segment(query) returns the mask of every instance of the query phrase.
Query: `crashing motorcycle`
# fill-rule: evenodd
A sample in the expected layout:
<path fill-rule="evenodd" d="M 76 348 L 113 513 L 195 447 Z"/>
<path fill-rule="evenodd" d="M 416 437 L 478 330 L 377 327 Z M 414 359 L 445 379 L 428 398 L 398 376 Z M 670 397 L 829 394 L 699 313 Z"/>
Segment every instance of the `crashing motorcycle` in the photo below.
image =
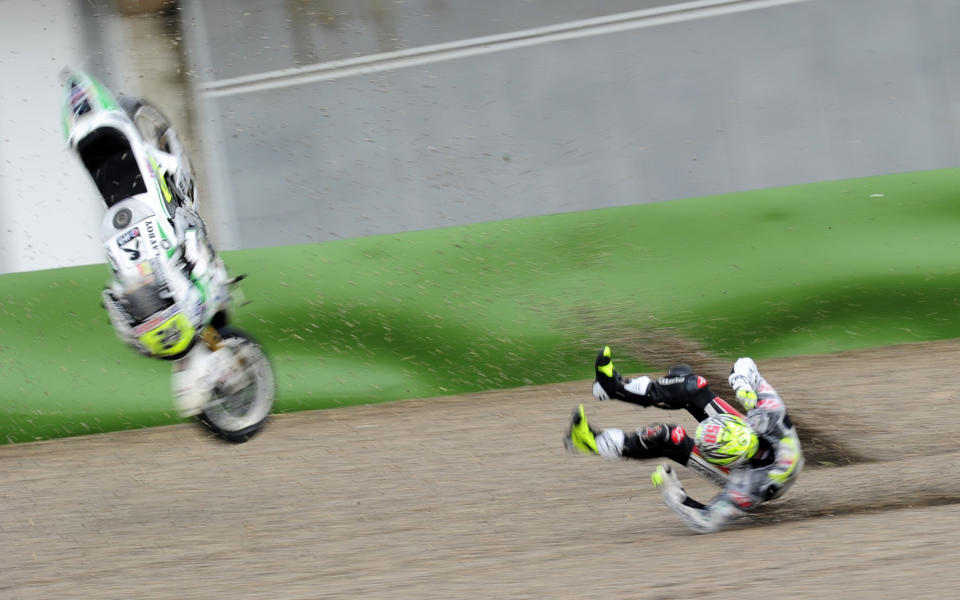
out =
<path fill-rule="evenodd" d="M 87 74 L 67 70 L 61 75 L 66 94 L 63 111 L 64 131 L 70 149 L 76 153 L 98 189 L 106 208 L 101 227 L 101 240 L 113 275 L 101 298 L 115 330 L 122 340 L 145 356 L 173 361 L 172 383 L 174 403 L 181 417 L 194 417 L 215 436 L 231 442 L 245 442 L 263 428 L 274 406 L 275 386 L 271 365 L 261 345 L 244 331 L 229 324 L 232 304 L 231 290 L 243 277 L 232 277 L 208 241 L 205 224 L 197 212 L 197 189 L 191 165 L 178 135 L 164 115 L 147 101 L 129 96 L 114 96 L 104 85 Z"/>

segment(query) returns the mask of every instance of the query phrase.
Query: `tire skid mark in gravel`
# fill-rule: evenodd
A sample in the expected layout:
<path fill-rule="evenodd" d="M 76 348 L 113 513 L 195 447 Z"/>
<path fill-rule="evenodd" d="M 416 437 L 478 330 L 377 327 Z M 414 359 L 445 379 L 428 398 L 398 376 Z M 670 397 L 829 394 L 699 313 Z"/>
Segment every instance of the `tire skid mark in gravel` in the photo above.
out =
<path fill-rule="evenodd" d="M 712 390 L 718 395 L 742 410 L 727 379 L 732 365 L 731 361 L 714 357 L 695 342 L 681 337 L 667 330 L 653 330 L 626 334 L 620 331 L 610 344 L 621 350 L 614 355 L 631 355 L 646 363 L 660 367 L 664 372 L 673 365 L 689 364 L 694 372 L 706 378 Z M 819 428 L 815 423 L 820 420 L 817 416 L 808 416 L 795 409 L 796 396 L 788 394 L 778 386 L 776 378 L 771 377 L 770 382 L 784 397 L 790 416 L 798 430 L 808 469 L 823 466 L 847 465 L 864 462 L 873 462 L 872 458 L 856 450 L 843 440 Z M 758 361 L 761 372 L 765 372 L 765 361 Z M 653 378 L 661 374 L 647 374 Z"/>

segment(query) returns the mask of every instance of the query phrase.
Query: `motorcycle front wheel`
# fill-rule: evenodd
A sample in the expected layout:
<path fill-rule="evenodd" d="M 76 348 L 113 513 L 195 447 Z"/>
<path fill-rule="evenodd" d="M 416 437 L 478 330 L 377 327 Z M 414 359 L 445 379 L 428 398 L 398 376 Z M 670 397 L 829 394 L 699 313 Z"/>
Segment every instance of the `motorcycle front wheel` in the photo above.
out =
<path fill-rule="evenodd" d="M 248 333 L 233 327 L 222 327 L 217 331 L 220 335 L 222 348 L 231 352 L 235 361 L 239 382 L 231 382 L 229 386 L 220 384 L 215 386 L 210 400 L 196 418 L 213 435 L 229 442 L 236 443 L 246 442 L 264 427 L 273 407 L 275 396 L 275 384 L 271 366 L 261 346 Z"/>
<path fill-rule="evenodd" d="M 133 96 L 123 95 L 118 100 L 119 104 L 127 114 L 143 138 L 150 144 L 162 151 L 173 155 L 179 160 L 179 170 L 185 174 L 188 182 L 182 191 L 185 196 L 181 199 L 195 209 L 197 196 L 196 183 L 192 166 L 185 148 L 176 131 L 167 117 L 156 107 L 144 99 Z"/>

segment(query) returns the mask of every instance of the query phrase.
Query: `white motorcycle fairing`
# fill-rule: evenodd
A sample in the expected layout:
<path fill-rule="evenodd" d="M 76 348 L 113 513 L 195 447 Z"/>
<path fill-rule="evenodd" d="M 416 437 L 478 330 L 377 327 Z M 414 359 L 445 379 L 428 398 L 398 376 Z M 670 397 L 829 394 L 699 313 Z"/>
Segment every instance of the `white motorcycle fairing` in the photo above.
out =
<path fill-rule="evenodd" d="M 107 210 L 101 225 L 101 239 L 113 276 L 101 297 L 118 337 L 146 356 L 172 360 L 174 403 L 181 416 L 194 417 L 213 434 L 231 442 L 245 442 L 263 427 L 273 407 L 275 388 L 272 370 L 262 347 L 244 331 L 229 326 L 230 286 L 241 278 L 232 278 L 207 238 L 205 225 L 196 210 L 196 189 L 190 164 L 174 129 L 158 110 L 144 100 L 122 96 L 118 98 L 93 78 L 81 73 L 65 72 L 64 131 L 70 148 L 77 154 L 96 185 Z"/>

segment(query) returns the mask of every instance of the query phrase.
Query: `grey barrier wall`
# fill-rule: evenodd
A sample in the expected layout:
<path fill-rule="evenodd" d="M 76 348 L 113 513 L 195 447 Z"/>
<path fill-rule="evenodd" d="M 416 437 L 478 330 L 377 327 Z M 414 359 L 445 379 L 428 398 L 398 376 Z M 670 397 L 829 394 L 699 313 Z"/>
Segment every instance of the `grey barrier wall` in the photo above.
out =
<path fill-rule="evenodd" d="M 949 0 L 845 0 L 664 3 L 599 2 L 584 13 L 580 3 L 539 0 L 524 3 L 423 0 L 399 4 L 363 2 L 285 2 L 265 11 L 260 0 L 184 2 L 191 53 L 208 163 L 217 162 L 214 209 L 233 247 L 280 245 L 688 197 L 834 179 L 955 166 L 958 162 L 960 115 L 960 36 L 960 2 Z"/>
<path fill-rule="evenodd" d="M 399 3 L 370 0 L 182 0 L 176 10 L 183 35 L 163 39 L 141 15 L 120 18 L 101 0 L 45 5 L 26 0 L 0 0 L 5 45 L 2 98 L 10 108 L 0 122 L 0 272 L 102 261 L 94 235 L 100 212 L 92 187 L 66 153 L 58 129 L 56 71 L 65 64 L 97 65 L 110 83 L 155 99 L 194 140 L 203 191 L 202 208 L 221 248 L 291 244 L 887 173 L 957 166 L 960 148 L 960 40 L 953 30 L 960 19 L 960 2 L 947 0 L 700 0 L 693 2 L 602 0 L 588 3 L 551 0 L 409 0 Z"/>
<path fill-rule="evenodd" d="M 66 146 L 61 125 L 62 90 L 57 76 L 64 67 L 87 70 L 116 90 L 150 97 L 189 133 L 192 102 L 185 89 L 179 40 L 171 24 L 176 21 L 174 12 L 158 13 L 156 7 L 165 5 L 164 0 L 78 0 L 43 3 L 32 0 L 0 0 L 0 102 L 4 103 L 0 116 L 0 273 L 32 270 L 105 262 L 98 235 L 104 207 L 92 182 Z"/>

